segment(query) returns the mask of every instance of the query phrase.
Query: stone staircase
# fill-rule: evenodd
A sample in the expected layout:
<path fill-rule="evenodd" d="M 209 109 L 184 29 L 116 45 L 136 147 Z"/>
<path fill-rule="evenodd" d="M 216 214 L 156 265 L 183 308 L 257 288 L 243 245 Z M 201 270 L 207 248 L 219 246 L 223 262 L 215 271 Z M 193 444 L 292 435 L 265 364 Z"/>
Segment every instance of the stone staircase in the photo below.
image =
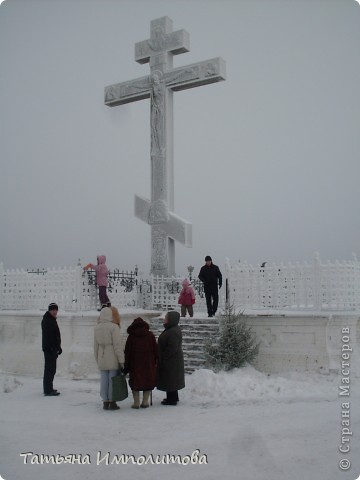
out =
<path fill-rule="evenodd" d="M 205 361 L 203 349 L 205 341 L 209 338 L 216 338 L 218 334 L 218 320 L 215 318 L 194 318 L 186 317 L 180 319 L 180 324 L 179 324 L 183 334 L 183 346 L 185 369 L 185 373 L 191 373 L 195 370 L 204 367 Z M 156 317 L 149 320 L 150 327 L 157 339 L 164 329 L 163 324 L 163 317 Z"/>

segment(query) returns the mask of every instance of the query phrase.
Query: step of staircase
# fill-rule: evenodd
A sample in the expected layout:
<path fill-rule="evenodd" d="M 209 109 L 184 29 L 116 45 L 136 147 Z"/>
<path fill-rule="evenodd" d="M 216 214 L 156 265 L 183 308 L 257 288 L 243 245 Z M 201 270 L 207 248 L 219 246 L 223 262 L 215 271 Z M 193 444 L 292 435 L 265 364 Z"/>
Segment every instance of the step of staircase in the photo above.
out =
<path fill-rule="evenodd" d="M 183 334 L 183 344 L 182 344 L 184 355 L 185 373 L 192 373 L 196 370 L 205 366 L 205 358 L 203 350 L 205 342 L 209 339 L 213 338 L 215 340 L 218 334 L 218 320 L 216 317 L 212 319 L 204 318 L 192 318 L 186 317 L 180 319 L 179 325 Z M 163 318 L 157 317 L 159 318 L 153 318 L 149 321 L 151 330 L 157 338 L 164 331 L 163 322 Z"/>

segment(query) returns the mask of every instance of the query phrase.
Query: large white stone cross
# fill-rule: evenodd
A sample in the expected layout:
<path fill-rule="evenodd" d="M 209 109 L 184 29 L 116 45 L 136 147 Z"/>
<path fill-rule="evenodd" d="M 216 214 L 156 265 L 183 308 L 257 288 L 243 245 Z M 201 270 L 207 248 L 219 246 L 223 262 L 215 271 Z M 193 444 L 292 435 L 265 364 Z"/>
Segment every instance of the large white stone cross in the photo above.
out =
<path fill-rule="evenodd" d="M 188 247 L 192 247 L 192 225 L 174 214 L 173 121 L 173 92 L 225 80 L 225 63 L 220 57 L 178 68 L 173 69 L 173 55 L 189 52 L 189 34 L 184 30 L 172 32 L 172 21 L 167 16 L 151 21 L 151 34 L 150 39 L 135 44 L 135 59 L 139 64 L 150 63 L 150 75 L 133 80 L 105 87 L 105 104 L 111 107 L 150 98 L 151 138 L 151 201 L 135 195 L 135 215 L 150 225 L 152 234 L 151 274 L 170 276 L 175 274 L 175 252 L 174 239 Z"/>

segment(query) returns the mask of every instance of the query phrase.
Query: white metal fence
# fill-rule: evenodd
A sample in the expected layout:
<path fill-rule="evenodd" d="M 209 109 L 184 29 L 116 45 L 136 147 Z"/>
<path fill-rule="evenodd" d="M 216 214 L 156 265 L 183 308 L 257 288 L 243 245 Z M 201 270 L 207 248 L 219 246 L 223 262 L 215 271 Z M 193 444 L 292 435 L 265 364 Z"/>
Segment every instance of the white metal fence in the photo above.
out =
<path fill-rule="evenodd" d="M 96 310 L 99 306 L 97 289 L 94 283 L 89 281 L 89 277 L 80 266 L 60 268 L 51 268 L 32 270 L 17 269 L 9 270 L 4 269 L 3 264 L 0 262 L 0 310 L 45 310 L 50 302 L 56 302 L 63 311 L 83 311 Z M 138 305 L 138 292 L 137 287 L 130 290 L 115 281 L 109 291 L 109 295 L 113 304 L 119 307 L 134 307 Z"/>
<path fill-rule="evenodd" d="M 312 263 L 280 264 L 268 264 L 263 268 L 245 262 L 232 265 L 226 260 L 224 285 L 219 295 L 219 310 L 223 308 L 227 299 L 237 310 L 260 310 L 341 311 L 360 311 L 360 263 L 355 256 L 349 261 L 323 263 L 317 254 Z M 44 310 L 50 302 L 57 302 L 64 311 L 88 311 L 99 308 L 97 288 L 80 266 L 64 268 L 51 268 L 30 271 L 22 269 L 8 271 L 0 262 L 0 310 Z M 148 280 L 130 278 L 131 286 L 119 280 L 119 276 L 114 275 L 109 292 L 110 301 L 119 308 L 130 307 L 165 310 L 171 308 L 178 308 L 178 300 L 183 277 L 152 277 Z M 196 294 L 195 312 L 206 312 L 206 301 L 198 280 L 191 282 Z"/>
<path fill-rule="evenodd" d="M 244 263 L 239 263 L 233 266 L 226 262 L 226 274 L 228 281 L 229 302 L 237 308 L 244 309 L 308 310 L 321 311 L 351 311 L 360 310 L 360 263 L 354 254 L 352 260 L 323 263 L 317 253 L 312 263 L 305 263 L 270 265 L 266 264 L 264 268 Z"/>

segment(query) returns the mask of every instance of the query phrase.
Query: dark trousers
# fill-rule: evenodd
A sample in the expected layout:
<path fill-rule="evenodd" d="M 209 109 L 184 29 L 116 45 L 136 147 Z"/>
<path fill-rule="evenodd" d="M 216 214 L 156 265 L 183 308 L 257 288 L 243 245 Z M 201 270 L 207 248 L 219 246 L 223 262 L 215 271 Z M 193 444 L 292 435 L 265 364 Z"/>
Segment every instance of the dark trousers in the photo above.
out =
<path fill-rule="evenodd" d="M 181 316 L 184 317 L 186 316 L 186 311 L 188 311 L 190 317 L 193 317 L 193 306 L 191 305 L 183 305 L 182 303 L 181 308 Z"/>
<path fill-rule="evenodd" d="M 57 356 L 58 356 L 56 352 L 44 352 L 45 364 L 44 368 L 43 385 L 44 393 L 51 393 L 53 390 L 53 380 L 56 373 L 57 360 Z"/>
<path fill-rule="evenodd" d="M 105 286 L 100 286 L 98 287 L 99 291 L 99 297 L 100 305 L 103 305 L 109 303 L 109 299 L 107 293 L 107 287 Z"/>
<path fill-rule="evenodd" d="M 176 391 L 166 392 L 167 396 L 168 397 L 166 397 L 169 402 L 178 402 L 179 400 L 178 393 L 177 389 Z"/>
<path fill-rule="evenodd" d="M 216 313 L 218 306 L 219 297 L 218 294 L 218 290 L 217 286 L 213 287 L 205 287 L 204 289 L 206 300 L 208 315 L 212 315 Z"/>

